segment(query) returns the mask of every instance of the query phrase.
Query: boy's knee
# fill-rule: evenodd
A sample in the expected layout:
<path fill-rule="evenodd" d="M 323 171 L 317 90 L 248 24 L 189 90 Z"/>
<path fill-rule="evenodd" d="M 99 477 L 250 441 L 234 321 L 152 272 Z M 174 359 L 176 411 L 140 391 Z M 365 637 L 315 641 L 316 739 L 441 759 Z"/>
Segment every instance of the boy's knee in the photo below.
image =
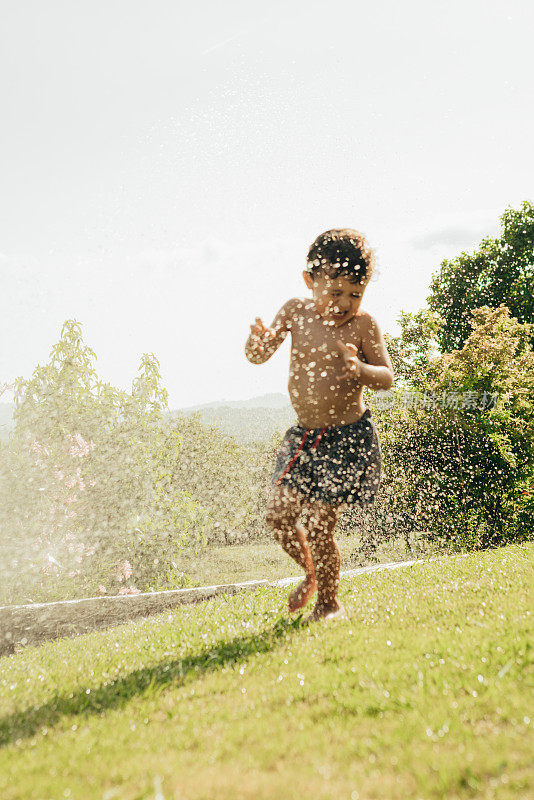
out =
<path fill-rule="evenodd" d="M 288 508 L 281 508 L 276 505 L 266 509 L 265 519 L 266 525 L 270 529 L 274 539 L 279 544 L 283 543 L 294 527 L 296 521 L 295 516 L 288 512 Z"/>
<path fill-rule="evenodd" d="M 307 520 L 310 530 L 323 530 L 330 531 L 334 529 L 336 525 L 339 513 L 339 509 L 336 507 L 322 505 L 318 506 L 311 506 L 307 511 Z"/>
<path fill-rule="evenodd" d="M 272 494 L 267 504 L 265 512 L 265 522 L 268 528 L 270 528 L 277 539 L 282 533 L 286 533 L 294 527 L 300 515 L 301 505 L 298 498 L 287 493 L 286 489 Z"/>
<path fill-rule="evenodd" d="M 276 539 L 276 534 L 284 525 L 285 520 L 285 516 L 282 511 L 274 506 L 271 506 L 266 509 L 265 520 L 267 527 L 271 529 L 275 535 Z"/>

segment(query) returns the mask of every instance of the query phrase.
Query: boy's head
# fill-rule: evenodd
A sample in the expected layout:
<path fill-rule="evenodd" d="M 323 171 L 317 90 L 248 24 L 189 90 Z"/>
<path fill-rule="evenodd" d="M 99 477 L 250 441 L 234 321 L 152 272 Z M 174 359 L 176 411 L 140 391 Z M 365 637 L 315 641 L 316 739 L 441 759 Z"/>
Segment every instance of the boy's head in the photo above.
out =
<path fill-rule="evenodd" d="M 358 231 L 351 229 L 333 229 L 325 232 L 316 238 L 308 251 L 307 260 L 307 271 L 313 278 L 320 271 L 330 277 L 342 275 L 355 283 L 368 283 L 374 271 L 374 255 L 364 236 Z"/>
<path fill-rule="evenodd" d="M 307 269 L 302 273 L 307 287 L 313 291 L 314 300 L 320 314 L 328 320 L 329 324 L 339 326 L 357 314 L 365 290 L 374 270 L 374 254 L 362 234 L 352 229 L 333 229 L 321 234 L 310 247 L 307 258 Z"/>

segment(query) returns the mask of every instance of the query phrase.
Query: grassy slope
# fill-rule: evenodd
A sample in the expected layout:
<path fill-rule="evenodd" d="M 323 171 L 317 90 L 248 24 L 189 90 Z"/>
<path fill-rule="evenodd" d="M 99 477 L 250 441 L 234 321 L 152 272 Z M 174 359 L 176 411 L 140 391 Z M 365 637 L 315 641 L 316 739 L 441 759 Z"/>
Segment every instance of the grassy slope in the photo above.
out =
<path fill-rule="evenodd" d="M 301 571 L 295 563 L 274 540 L 261 540 L 239 545 L 211 547 L 197 554 L 182 552 L 175 555 L 174 559 L 178 569 L 188 575 L 184 585 L 207 585 L 263 579 L 274 580 L 278 578 L 299 575 Z M 437 548 L 430 543 L 415 540 L 412 536 L 413 552 L 409 552 L 402 537 L 381 543 L 370 563 L 379 563 L 404 560 L 431 555 Z M 361 543 L 357 534 L 346 536 L 336 536 L 342 559 L 342 570 L 368 564 L 369 560 L 361 553 Z"/>
<path fill-rule="evenodd" d="M 302 628 L 285 613 L 286 591 L 272 589 L 187 607 L 159 617 L 74 639 L 49 643 L 0 660 L 0 796 L 4 798 L 153 799 L 160 786 L 163 798 L 300 798 L 305 791 L 315 798 L 512 798 L 533 797 L 531 756 L 534 743 L 528 705 L 532 689 L 531 634 L 533 544 L 462 556 L 438 558 L 392 572 L 373 573 L 343 581 L 341 593 L 352 619 Z"/>

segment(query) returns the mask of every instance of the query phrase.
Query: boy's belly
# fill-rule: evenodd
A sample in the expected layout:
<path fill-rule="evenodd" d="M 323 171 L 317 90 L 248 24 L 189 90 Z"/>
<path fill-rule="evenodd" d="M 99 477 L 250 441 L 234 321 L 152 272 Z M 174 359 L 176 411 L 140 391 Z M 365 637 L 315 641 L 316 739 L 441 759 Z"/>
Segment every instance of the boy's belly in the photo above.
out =
<path fill-rule="evenodd" d="M 362 400 L 363 387 L 349 379 L 337 380 L 331 368 L 326 375 L 317 374 L 308 374 L 303 370 L 291 373 L 288 384 L 288 390 L 291 402 L 300 424 L 307 428 L 318 428 L 349 424 L 358 420 L 364 412 L 366 407 Z"/>

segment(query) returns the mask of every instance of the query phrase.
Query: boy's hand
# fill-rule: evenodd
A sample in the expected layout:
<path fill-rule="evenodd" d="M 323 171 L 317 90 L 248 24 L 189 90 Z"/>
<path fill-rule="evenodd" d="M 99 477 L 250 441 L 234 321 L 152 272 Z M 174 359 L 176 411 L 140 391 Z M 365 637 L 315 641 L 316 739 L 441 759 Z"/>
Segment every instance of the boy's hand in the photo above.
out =
<path fill-rule="evenodd" d="M 363 363 L 358 357 L 358 350 L 356 346 L 350 343 L 344 344 L 341 340 L 337 340 L 337 344 L 344 361 L 344 365 L 341 374 L 336 376 L 339 380 L 348 379 L 359 380 L 361 375 Z"/>
<path fill-rule="evenodd" d="M 260 318 L 256 316 L 254 324 L 250 325 L 251 331 L 250 337 L 255 347 L 260 352 L 264 352 L 264 345 L 266 344 L 276 336 L 276 331 L 266 326 Z"/>

